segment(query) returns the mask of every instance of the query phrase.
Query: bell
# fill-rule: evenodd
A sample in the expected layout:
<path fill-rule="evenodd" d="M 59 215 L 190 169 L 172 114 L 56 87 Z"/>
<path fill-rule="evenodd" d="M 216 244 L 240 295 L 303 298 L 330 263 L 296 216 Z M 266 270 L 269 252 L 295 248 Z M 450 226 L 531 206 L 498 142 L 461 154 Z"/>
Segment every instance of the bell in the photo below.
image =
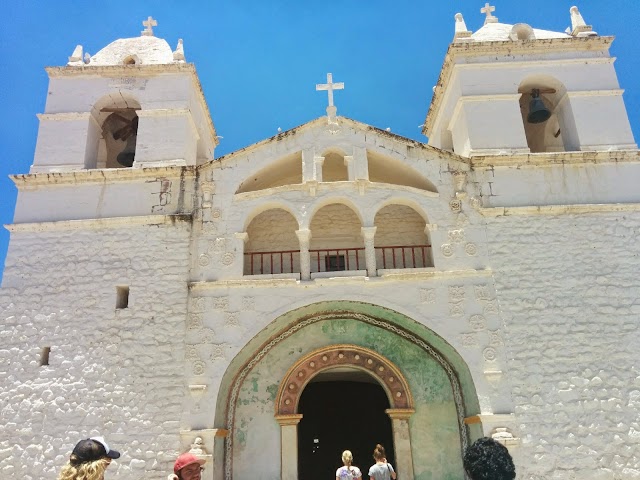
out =
<path fill-rule="evenodd" d="M 136 142 L 137 135 L 130 135 L 127 140 L 126 145 L 122 152 L 118 154 L 116 159 L 118 163 L 124 167 L 131 167 L 134 162 Z"/>
<path fill-rule="evenodd" d="M 551 115 L 551 111 L 545 106 L 543 100 L 540 98 L 538 89 L 533 89 L 531 94 L 532 98 L 530 104 L 530 110 L 527 119 L 528 123 L 536 124 L 543 123 L 549 119 Z"/>

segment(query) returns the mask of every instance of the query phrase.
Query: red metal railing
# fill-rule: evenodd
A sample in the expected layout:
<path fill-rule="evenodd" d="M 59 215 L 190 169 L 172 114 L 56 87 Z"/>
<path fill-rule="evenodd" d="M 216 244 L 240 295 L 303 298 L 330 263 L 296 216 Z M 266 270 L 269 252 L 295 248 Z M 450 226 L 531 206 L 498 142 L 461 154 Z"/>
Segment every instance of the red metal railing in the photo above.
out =
<path fill-rule="evenodd" d="M 244 252 L 245 260 L 244 275 L 295 273 L 300 273 L 300 252 L 296 250 L 289 250 L 285 251 L 253 252 Z M 389 246 L 375 247 L 377 268 L 386 269 L 398 269 L 432 267 L 431 245 L 414 245 L 412 246 Z M 338 249 L 313 249 L 309 251 L 311 272 L 362 270 L 366 269 L 365 248 L 340 248 Z"/>
<path fill-rule="evenodd" d="M 342 271 L 366 269 L 365 252 L 365 248 L 342 248 L 340 249 L 314 249 L 310 250 L 311 272 Z"/>
<path fill-rule="evenodd" d="M 395 269 L 418 268 L 428 267 L 432 266 L 431 245 L 415 245 L 411 246 L 391 246 L 375 247 L 376 253 L 376 267 L 384 269 L 391 268 Z"/>
<path fill-rule="evenodd" d="M 297 250 L 292 250 L 288 251 L 254 252 L 244 252 L 245 260 L 244 275 L 265 274 L 296 273 L 300 273 L 300 265 L 299 258 L 301 253 Z"/>

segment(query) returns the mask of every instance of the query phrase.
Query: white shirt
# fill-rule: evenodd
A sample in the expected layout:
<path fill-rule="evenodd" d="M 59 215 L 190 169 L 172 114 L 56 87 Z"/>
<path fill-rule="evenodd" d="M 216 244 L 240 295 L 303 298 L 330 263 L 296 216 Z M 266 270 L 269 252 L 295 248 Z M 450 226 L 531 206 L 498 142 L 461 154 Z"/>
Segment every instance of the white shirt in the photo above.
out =
<path fill-rule="evenodd" d="M 352 466 L 350 467 L 344 466 L 339 468 L 336 472 L 336 477 L 342 480 L 352 480 L 356 479 L 361 478 L 362 474 L 358 467 Z"/>

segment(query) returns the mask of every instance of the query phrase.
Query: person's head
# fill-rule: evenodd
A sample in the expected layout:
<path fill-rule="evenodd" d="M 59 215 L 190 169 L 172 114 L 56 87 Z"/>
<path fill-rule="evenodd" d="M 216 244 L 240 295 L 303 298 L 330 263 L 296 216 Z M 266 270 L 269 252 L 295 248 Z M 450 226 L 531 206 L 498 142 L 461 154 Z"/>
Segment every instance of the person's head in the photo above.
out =
<path fill-rule="evenodd" d="M 178 457 L 174 465 L 174 472 L 180 480 L 199 480 L 201 477 L 202 464 L 203 465 L 207 462 L 190 453 L 184 453 Z"/>
<path fill-rule="evenodd" d="M 347 450 L 344 450 L 342 454 L 342 460 L 344 465 L 347 466 L 351 466 L 353 461 L 353 456 L 351 451 Z"/>
<path fill-rule="evenodd" d="M 468 448 L 464 455 L 463 462 L 465 470 L 472 480 L 511 480 L 516 477 L 515 468 L 513 461 L 506 447 L 491 438 L 484 437 L 477 440 L 472 446 Z"/>
<path fill-rule="evenodd" d="M 112 460 L 120 457 L 120 452 L 110 449 L 103 437 L 94 437 L 79 441 L 73 450 L 67 463 L 61 470 L 58 480 L 102 480 L 106 469 Z"/>
<path fill-rule="evenodd" d="M 386 457 L 385 449 L 384 448 L 381 444 L 377 444 L 373 452 L 373 458 L 377 461 L 381 461 L 385 459 Z"/>

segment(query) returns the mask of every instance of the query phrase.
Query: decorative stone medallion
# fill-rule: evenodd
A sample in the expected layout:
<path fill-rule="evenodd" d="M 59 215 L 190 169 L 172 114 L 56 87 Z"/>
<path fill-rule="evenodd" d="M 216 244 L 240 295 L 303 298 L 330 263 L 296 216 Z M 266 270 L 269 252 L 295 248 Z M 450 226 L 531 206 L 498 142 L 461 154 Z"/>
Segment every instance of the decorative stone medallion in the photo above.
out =
<path fill-rule="evenodd" d="M 465 233 L 463 229 L 456 229 L 454 230 L 449 230 L 448 233 L 448 237 L 450 242 L 455 244 L 459 244 L 464 242 L 465 238 Z"/>
<path fill-rule="evenodd" d="M 429 304 L 434 304 L 436 300 L 435 289 L 430 289 L 424 288 L 420 290 L 420 299 L 422 303 Z"/>
<path fill-rule="evenodd" d="M 441 249 L 443 256 L 448 257 L 452 257 L 454 253 L 454 250 L 452 245 L 450 244 L 443 244 L 441 247 Z"/>
<path fill-rule="evenodd" d="M 233 264 L 235 260 L 235 256 L 232 252 L 227 252 L 223 254 L 221 259 L 221 263 L 226 266 L 229 266 Z"/>
<path fill-rule="evenodd" d="M 464 301 L 465 297 L 465 290 L 464 286 L 449 286 L 449 297 L 450 301 L 455 302 L 459 302 Z"/>
<path fill-rule="evenodd" d="M 469 325 L 473 330 L 477 331 L 484 330 L 486 327 L 486 321 L 484 317 L 484 316 L 477 314 L 476 315 L 472 315 L 469 320 Z"/>
<path fill-rule="evenodd" d="M 497 353 L 495 349 L 492 347 L 488 347 L 484 349 L 483 354 L 485 360 L 490 361 L 495 361 L 497 357 Z"/>
<path fill-rule="evenodd" d="M 206 366 L 205 362 L 204 362 L 200 360 L 197 360 L 193 362 L 193 368 L 192 370 L 194 375 L 203 375 L 205 371 Z"/>
<path fill-rule="evenodd" d="M 473 243 L 467 243 L 465 246 L 465 253 L 470 256 L 475 256 L 477 253 L 477 246 Z"/>

